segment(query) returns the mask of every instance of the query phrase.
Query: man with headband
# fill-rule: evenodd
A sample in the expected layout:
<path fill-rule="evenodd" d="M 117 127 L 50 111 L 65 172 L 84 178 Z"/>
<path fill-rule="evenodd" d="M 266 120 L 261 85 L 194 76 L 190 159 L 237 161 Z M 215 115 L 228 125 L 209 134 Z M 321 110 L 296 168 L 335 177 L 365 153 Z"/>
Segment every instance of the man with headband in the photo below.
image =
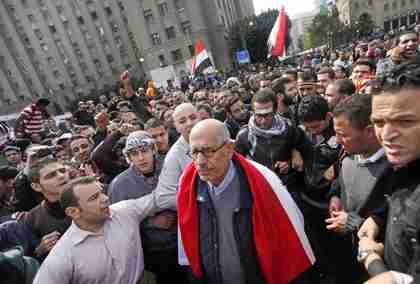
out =
<path fill-rule="evenodd" d="M 163 159 L 157 153 L 156 142 L 149 133 L 142 131 L 135 131 L 128 136 L 123 152 L 124 155 L 130 165 L 130 167 L 115 178 L 110 185 L 108 191 L 111 204 L 116 203 L 120 201 L 139 198 L 150 193 L 155 190 L 162 167 Z M 179 272 L 177 260 L 177 249 L 176 212 L 171 210 L 165 210 L 152 217 L 148 217 L 141 223 L 140 230 L 146 269 L 155 273 L 159 283 L 170 283 L 179 277 Z"/>

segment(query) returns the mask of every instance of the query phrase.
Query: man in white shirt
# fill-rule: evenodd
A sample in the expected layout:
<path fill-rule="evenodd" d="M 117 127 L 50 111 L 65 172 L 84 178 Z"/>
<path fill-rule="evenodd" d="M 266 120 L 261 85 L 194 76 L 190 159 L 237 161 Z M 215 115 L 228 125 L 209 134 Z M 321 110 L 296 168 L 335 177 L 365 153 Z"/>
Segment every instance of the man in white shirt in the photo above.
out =
<path fill-rule="evenodd" d="M 71 181 L 68 186 L 63 192 L 60 201 L 67 215 L 71 217 L 74 222 L 53 248 L 41 267 L 34 281 L 35 284 L 66 283 L 91 284 L 95 283 L 100 284 L 124 283 L 135 284 L 141 280 L 144 268 L 142 244 L 138 228 L 139 224 L 147 215 L 152 213 L 154 207 L 153 198 L 149 195 L 139 199 L 123 201 L 109 206 L 109 199 L 103 192 L 102 185 L 93 177 L 83 177 Z"/>

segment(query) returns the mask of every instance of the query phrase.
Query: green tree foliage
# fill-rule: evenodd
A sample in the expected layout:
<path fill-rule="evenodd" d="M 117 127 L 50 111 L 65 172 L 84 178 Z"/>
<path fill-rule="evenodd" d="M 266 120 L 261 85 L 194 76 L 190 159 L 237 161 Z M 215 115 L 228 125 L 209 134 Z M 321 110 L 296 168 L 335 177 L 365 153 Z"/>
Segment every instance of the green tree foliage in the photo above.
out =
<path fill-rule="evenodd" d="M 317 47 L 326 44 L 332 44 L 334 45 L 336 37 L 339 35 L 339 31 L 341 30 L 343 25 L 339 18 L 338 9 L 334 8 L 328 13 L 318 13 L 313 20 L 311 26 L 307 30 L 308 35 L 310 39 L 306 41 L 310 43 L 310 48 Z M 305 46 L 305 47 L 309 48 L 309 46 Z"/>
<path fill-rule="evenodd" d="M 279 12 L 278 10 L 270 10 L 259 15 L 242 19 L 235 24 L 230 31 L 231 48 L 233 52 L 247 48 L 250 54 L 252 62 L 264 62 L 267 58 L 267 41 L 273 26 L 278 16 Z M 286 47 L 288 47 L 291 41 L 290 36 L 291 22 L 288 16 L 286 14 L 288 25 L 288 33 L 286 37 Z"/>
<path fill-rule="evenodd" d="M 375 25 L 375 24 L 370 14 L 366 12 L 367 13 L 362 13 L 357 19 L 355 23 L 354 28 L 356 31 L 359 37 L 363 37 L 367 36 L 374 31 Z"/>

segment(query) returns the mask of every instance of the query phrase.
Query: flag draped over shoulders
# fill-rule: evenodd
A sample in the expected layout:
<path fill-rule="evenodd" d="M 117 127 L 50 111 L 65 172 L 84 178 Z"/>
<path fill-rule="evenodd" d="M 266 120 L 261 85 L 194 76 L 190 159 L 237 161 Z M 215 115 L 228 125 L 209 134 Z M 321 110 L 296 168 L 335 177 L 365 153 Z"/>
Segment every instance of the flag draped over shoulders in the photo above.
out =
<path fill-rule="evenodd" d="M 303 228 L 303 218 L 299 210 L 278 177 L 265 167 L 247 160 L 239 154 L 234 154 L 233 159 L 237 160 L 245 173 L 253 199 L 252 221 L 253 225 L 253 237 L 257 253 L 258 261 L 267 284 L 287 284 L 310 267 L 315 261 L 312 250 Z M 203 277 L 199 248 L 199 217 L 196 196 L 196 185 L 199 175 L 193 163 L 186 168 L 180 182 L 180 189 L 178 197 L 178 203 L 179 223 L 183 245 L 194 275 L 198 278 Z"/>

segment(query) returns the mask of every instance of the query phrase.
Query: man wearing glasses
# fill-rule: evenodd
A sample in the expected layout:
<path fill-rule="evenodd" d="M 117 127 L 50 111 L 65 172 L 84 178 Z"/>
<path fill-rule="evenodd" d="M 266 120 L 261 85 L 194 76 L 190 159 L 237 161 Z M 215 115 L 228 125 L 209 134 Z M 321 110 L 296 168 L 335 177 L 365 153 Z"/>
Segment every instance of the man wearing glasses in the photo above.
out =
<path fill-rule="evenodd" d="M 267 88 L 256 93 L 253 98 L 252 102 L 253 114 L 250 119 L 247 127 L 241 130 L 237 137 L 235 150 L 242 155 L 267 167 L 276 173 L 281 179 L 284 184 L 288 187 L 289 191 L 297 191 L 299 188 L 297 172 L 291 168 L 292 152 L 296 148 L 302 155 L 305 149 L 310 145 L 310 141 L 305 137 L 304 131 L 294 126 L 291 121 L 283 117 L 276 113 L 277 107 L 277 97 L 271 89 Z"/>
<path fill-rule="evenodd" d="M 285 187 L 274 173 L 262 165 L 248 160 L 235 152 L 235 146 L 225 125 L 215 119 L 207 119 L 197 124 L 192 130 L 190 136 L 190 151 L 193 163 L 188 166 L 181 177 L 178 198 L 178 211 L 180 231 L 187 258 L 192 270 L 193 277 L 204 283 L 289 283 L 299 278 L 300 274 L 312 266 L 314 258 L 309 242 L 304 232 L 302 215 Z M 287 235 L 287 241 L 283 238 Z"/>

